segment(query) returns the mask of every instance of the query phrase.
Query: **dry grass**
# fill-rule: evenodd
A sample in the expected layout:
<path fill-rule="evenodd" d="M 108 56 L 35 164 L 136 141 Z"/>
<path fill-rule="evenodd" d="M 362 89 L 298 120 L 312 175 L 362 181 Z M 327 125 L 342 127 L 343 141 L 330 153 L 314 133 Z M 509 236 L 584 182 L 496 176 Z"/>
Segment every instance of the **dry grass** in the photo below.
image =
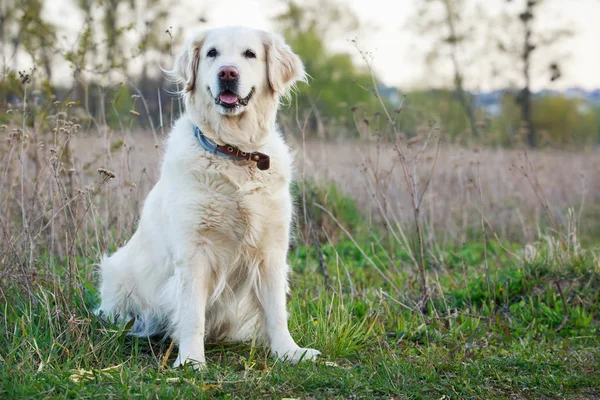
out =
<path fill-rule="evenodd" d="M 481 204 L 477 186 L 480 181 L 483 201 L 483 213 L 492 230 L 504 239 L 534 240 L 542 226 L 550 222 L 544 203 L 559 225 L 566 223 L 568 207 L 574 207 L 576 211 L 597 210 L 600 205 L 600 151 L 574 152 L 550 150 L 525 152 L 521 150 L 503 149 L 469 149 L 442 145 L 436 157 L 434 145 L 429 144 L 422 154 L 416 154 L 422 144 L 416 144 L 410 163 L 416 178 L 417 186 L 424 183 L 431 173 L 431 181 L 422 201 L 421 211 L 430 235 L 436 234 L 440 238 L 465 239 L 479 224 Z M 338 143 L 311 141 L 305 143 L 291 138 L 290 143 L 296 152 L 299 177 L 334 182 L 347 194 L 356 199 L 359 206 L 376 220 L 380 220 L 380 210 L 403 224 L 409 224 L 412 217 L 411 203 L 394 144 L 345 140 Z M 123 214 L 130 215 L 144 198 L 158 177 L 161 149 L 149 132 L 137 131 L 124 135 L 107 132 L 101 133 L 77 133 L 72 140 L 75 180 L 81 188 L 98 182 L 96 169 L 102 167 L 114 172 L 116 177 L 103 191 L 113 199 L 112 215 L 104 214 L 104 218 L 122 218 Z M 581 230 L 590 229 L 592 221 L 581 220 Z M 537 184 L 540 190 L 537 194 L 534 188 Z"/>
<path fill-rule="evenodd" d="M 523 227 L 519 215 L 539 221 L 543 213 L 541 202 L 524 173 L 523 168 L 531 172 L 531 166 L 552 212 L 558 218 L 566 218 L 567 207 L 591 206 L 600 199 L 600 151 L 574 152 L 550 150 L 525 152 L 521 150 L 503 149 L 469 149 L 442 145 L 437 156 L 437 165 L 431 179 L 430 187 L 423 200 L 423 211 L 427 216 L 430 226 L 457 234 L 463 233 L 469 226 L 469 215 L 479 207 L 475 184 L 480 178 L 486 217 L 493 227 L 505 234 L 514 233 L 510 229 L 517 229 L 531 239 L 535 233 Z M 290 143 L 295 151 L 299 175 L 321 181 L 332 181 L 355 199 L 363 210 L 378 214 L 373 194 L 383 195 L 388 199 L 387 210 L 404 222 L 411 218 L 410 204 L 398 161 L 398 155 L 391 144 L 348 140 L 338 143 L 311 141 L 304 144 L 291 138 Z M 95 168 L 104 167 L 116 173 L 117 178 L 111 186 L 135 184 L 142 199 L 158 176 L 161 150 L 157 148 L 151 133 L 138 131 L 128 135 L 101 135 L 90 133 L 78 135 L 72 142 L 77 155 L 76 161 L 82 168 L 88 164 L 93 173 L 78 176 L 87 184 L 95 179 Z M 415 173 L 423 179 L 428 175 L 434 162 L 434 150 L 431 145 L 414 164 Z M 122 151 L 116 151 L 122 142 Z M 476 164 L 479 163 L 479 178 Z"/>
<path fill-rule="evenodd" d="M 478 187 L 480 181 L 485 221 L 500 237 L 506 239 L 534 240 L 542 226 L 551 222 L 543 204 L 547 204 L 558 225 L 566 223 L 568 208 L 598 210 L 600 198 L 600 150 L 577 153 L 551 150 L 523 152 L 519 150 L 485 149 L 480 150 L 443 146 L 436 157 L 432 144 L 421 155 L 416 154 L 411 163 L 417 182 L 423 185 L 431 173 L 431 181 L 422 201 L 421 210 L 430 234 L 436 234 L 438 239 L 447 238 L 465 240 L 468 234 L 479 225 L 481 203 Z M 410 224 L 412 217 L 411 202 L 394 144 L 353 142 L 344 141 L 340 143 L 327 143 L 311 142 L 298 152 L 301 167 L 307 176 L 335 182 L 347 193 L 353 196 L 363 210 L 370 211 L 375 219 L 382 208 L 402 224 Z M 582 230 L 590 229 L 592 221 L 581 220 Z M 538 194 L 532 187 L 539 187 Z"/>
<path fill-rule="evenodd" d="M 110 131 L 79 132 L 78 127 L 68 116 L 68 110 L 52 119 L 56 132 L 21 131 L 17 126 L 4 127 L 1 160 L 4 167 L 0 181 L 0 226 L 4 240 L 2 265 L 15 276 L 15 264 L 26 267 L 41 259 L 40 248 L 46 253 L 52 266 L 55 255 L 72 263 L 77 256 L 97 258 L 105 251 L 127 240 L 135 226 L 143 200 L 158 176 L 162 143 L 157 143 L 150 132 L 135 131 L 123 134 Z M 595 220 L 584 216 L 598 211 L 600 187 L 600 151 L 577 153 L 555 151 L 524 152 L 516 150 L 480 150 L 443 146 L 436 152 L 433 144 L 413 143 L 406 147 L 407 161 L 417 193 L 423 193 L 419 209 L 428 245 L 443 246 L 447 243 L 463 243 L 472 234 L 480 234 L 483 220 L 486 230 L 502 239 L 528 242 L 536 239 L 544 227 L 556 228 L 567 224 L 567 209 L 572 206 L 581 233 L 595 229 Z M 291 138 L 291 145 L 296 150 L 299 177 L 334 182 L 346 193 L 352 196 L 372 220 L 379 221 L 384 217 L 395 226 L 410 226 L 414 211 L 394 143 L 346 141 L 336 143 L 310 141 L 304 144 Z M 115 174 L 114 179 L 98 171 L 99 167 Z"/>

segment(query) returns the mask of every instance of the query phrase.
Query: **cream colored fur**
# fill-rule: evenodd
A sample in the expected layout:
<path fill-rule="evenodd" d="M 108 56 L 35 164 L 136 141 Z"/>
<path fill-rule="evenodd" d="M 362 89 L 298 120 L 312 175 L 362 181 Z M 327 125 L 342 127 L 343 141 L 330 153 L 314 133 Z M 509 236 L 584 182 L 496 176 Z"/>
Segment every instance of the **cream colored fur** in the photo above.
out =
<path fill-rule="evenodd" d="M 114 254 L 101 261 L 101 315 L 117 320 L 137 318 L 132 331 L 140 337 L 165 332 L 177 342 L 179 351 L 175 366 L 190 362 L 197 368 L 205 364 L 204 343 L 206 339 L 221 340 L 247 340 L 256 335 L 269 345 L 274 356 L 294 361 L 315 359 L 320 353 L 316 350 L 300 348 L 291 337 L 287 325 L 286 301 L 288 265 L 286 260 L 293 208 L 290 190 L 292 175 L 292 157 L 274 122 L 280 96 L 285 95 L 296 81 L 304 79 L 304 70 L 301 62 L 279 36 L 245 28 L 223 28 L 192 34 L 169 75 L 184 86 L 185 113 L 174 125 L 166 146 L 160 179 L 146 198 L 138 228 L 129 242 Z M 247 152 L 260 151 L 271 157 L 271 169 L 260 171 L 252 161 L 237 161 L 208 153 L 199 144 L 193 133 L 193 124 L 197 124 L 205 135 L 217 143 L 234 145 Z M 239 69 L 239 93 L 242 98 L 255 91 L 249 103 L 233 111 L 217 105 L 214 100 L 218 93 L 217 69 L 226 64 Z M 219 57 L 209 58 L 205 53 L 213 47 L 219 51 Z M 254 60 L 243 56 L 248 48 L 257 54 Z"/>

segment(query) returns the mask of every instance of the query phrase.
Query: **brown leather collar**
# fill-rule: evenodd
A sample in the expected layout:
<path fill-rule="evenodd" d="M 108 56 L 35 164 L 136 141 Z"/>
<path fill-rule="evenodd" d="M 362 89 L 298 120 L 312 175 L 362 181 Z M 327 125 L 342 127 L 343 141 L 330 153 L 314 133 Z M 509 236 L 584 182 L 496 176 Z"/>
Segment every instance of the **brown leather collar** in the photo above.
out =
<path fill-rule="evenodd" d="M 258 152 L 247 153 L 232 145 L 219 145 L 208 138 L 202 133 L 197 125 L 194 125 L 194 134 L 198 140 L 199 144 L 207 151 L 213 154 L 217 154 L 221 153 L 221 155 L 234 159 L 241 160 L 246 160 L 256 162 L 258 170 L 268 170 L 270 167 L 270 157 L 264 153 Z"/>
<path fill-rule="evenodd" d="M 216 145 L 217 149 L 222 152 L 238 159 L 242 159 L 256 162 L 258 170 L 268 170 L 270 167 L 270 157 L 264 153 L 258 152 L 247 153 L 242 151 L 238 148 L 230 145 Z"/>

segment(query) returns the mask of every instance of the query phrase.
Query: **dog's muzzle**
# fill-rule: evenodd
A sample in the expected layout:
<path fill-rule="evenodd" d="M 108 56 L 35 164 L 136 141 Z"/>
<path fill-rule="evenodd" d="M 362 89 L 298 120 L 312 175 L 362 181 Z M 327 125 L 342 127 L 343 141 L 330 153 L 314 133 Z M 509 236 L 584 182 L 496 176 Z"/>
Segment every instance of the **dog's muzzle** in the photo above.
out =
<path fill-rule="evenodd" d="M 234 108 L 242 106 L 247 106 L 252 97 L 254 93 L 254 89 L 253 87 L 247 97 L 241 98 L 239 96 L 235 91 L 228 89 L 222 89 L 218 96 L 215 97 L 215 104 L 219 105 L 226 108 Z"/>
<path fill-rule="evenodd" d="M 217 74 L 220 92 L 215 98 L 215 103 L 225 108 L 232 109 L 241 106 L 246 106 L 250 100 L 254 91 L 254 87 L 245 98 L 241 98 L 238 93 L 239 79 L 239 70 L 234 66 L 221 66 Z"/>

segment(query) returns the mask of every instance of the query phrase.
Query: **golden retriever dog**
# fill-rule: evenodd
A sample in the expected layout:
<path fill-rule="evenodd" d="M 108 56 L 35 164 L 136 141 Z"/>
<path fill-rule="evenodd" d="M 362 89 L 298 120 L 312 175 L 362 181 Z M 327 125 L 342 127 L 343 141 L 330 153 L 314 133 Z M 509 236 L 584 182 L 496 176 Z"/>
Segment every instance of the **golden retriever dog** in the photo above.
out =
<path fill-rule="evenodd" d="M 256 337 L 269 346 L 273 356 L 295 362 L 315 359 L 321 352 L 299 347 L 290 334 L 287 324 L 286 298 L 288 269 L 287 256 L 293 210 L 290 188 L 292 177 L 292 156 L 276 125 L 276 114 L 281 96 L 285 96 L 296 82 L 305 80 L 304 65 L 280 36 L 253 29 L 232 27 L 204 31 L 192 34 L 168 75 L 182 86 L 186 112 L 174 125 L 167 141 L 159 180 L 146 198 L 137 231 L 126 245 L 100 262 L 101 285 L 99 314 L 114 321 L 135 320 L 130 332 L 141 337 L 167 333 L 179 346 L 175 367 L 188 363 L 199 369 L 205 365 L 205 340 L 241 341 Z"/>

